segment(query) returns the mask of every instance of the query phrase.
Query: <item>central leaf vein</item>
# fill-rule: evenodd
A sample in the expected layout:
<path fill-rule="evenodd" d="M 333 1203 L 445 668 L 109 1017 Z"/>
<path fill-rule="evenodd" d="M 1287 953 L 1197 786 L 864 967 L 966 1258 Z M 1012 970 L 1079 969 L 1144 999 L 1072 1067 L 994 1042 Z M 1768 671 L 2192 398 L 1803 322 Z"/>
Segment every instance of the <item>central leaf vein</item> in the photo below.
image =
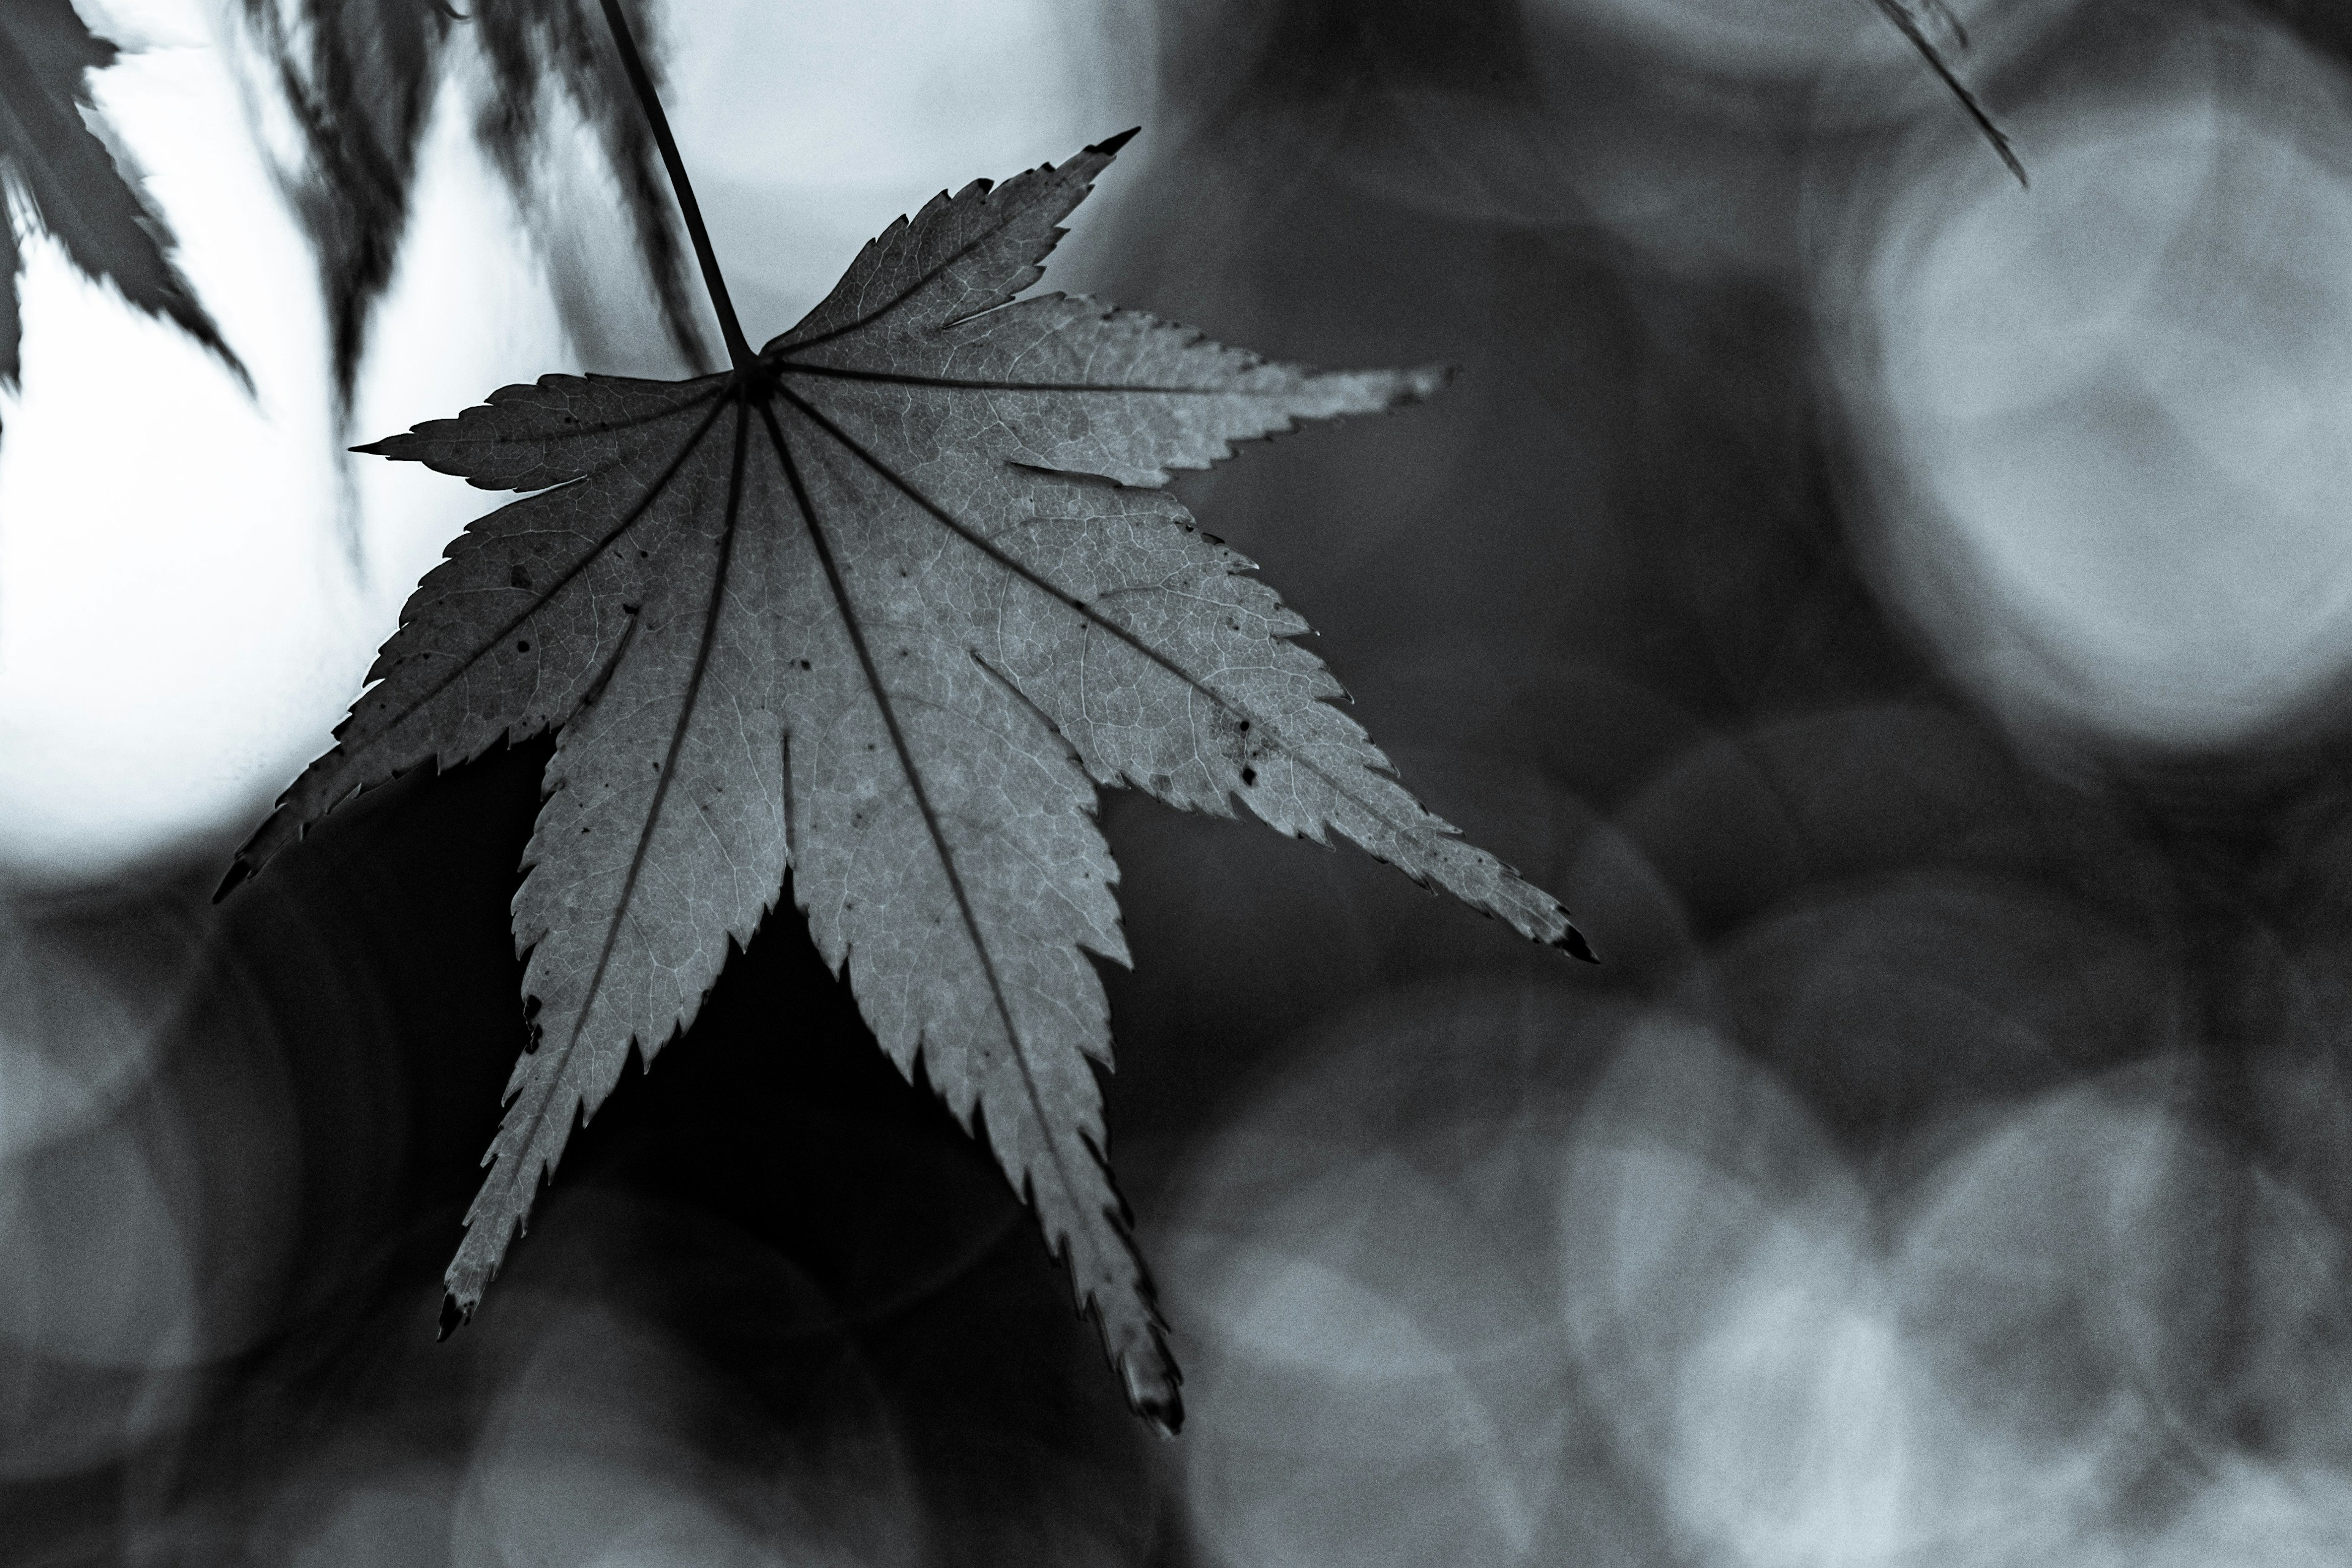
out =
<path fill-rule="evenodd" d="M 986 982 L 1055 1174 L 1072 1205 L 1083 1211 L 1082 1191 L 1066 1164 L 1028 1057 L 1028 1047 L 1013 1016 L 1004 987 L 950 843 L 873 656 L 824 527 L 771 405 L 762 402 L 761 415 L 840 615 L 940 865 Z"/>

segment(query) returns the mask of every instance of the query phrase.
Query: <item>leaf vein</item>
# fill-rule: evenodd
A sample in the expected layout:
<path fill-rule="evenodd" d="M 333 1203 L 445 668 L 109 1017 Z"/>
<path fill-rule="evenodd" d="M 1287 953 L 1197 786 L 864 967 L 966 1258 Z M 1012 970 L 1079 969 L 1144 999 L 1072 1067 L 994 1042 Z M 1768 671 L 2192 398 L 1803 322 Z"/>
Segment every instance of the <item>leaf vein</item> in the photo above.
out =
<path fill-rule="evenodd" d="M 1061 603 L 1068 604 L 1071 596 L 929 499 L 821 412 L 780 384 L 775 391 L 806 417 L 940 524 L 1012 574 Z M 1100 627 L 1135 652 L 1192 687 L 1232 718 L 1273 727 L 1265 716 L 1248 714 L 1167 655 L 1089 605 L 1072 605 L 1089 626 Z M 1276 731 L 1273 735 L 1298 767 L 1322 781 L 1333 793 L 1394 831 L 1412 837 L 1423 830 L 1420 823 L 1403 824 L 1335 777 L 1302 748 Z"/>
<path fill-rule="evenodd" d="M 560 592 L 603 556 L 604 552 L 640 521 L 688 462 L 725 406 L 723 402 L 715 402 L 711 412 L 686 442 L 677 456 L 648 489 L 636 506 L 533 599 L 530 607 L 505 621 L 469 653 L 463 656 L 453 669 L 398 711 L 378 733 L 390 734 L 464 677 L 486 655 L 551 603 Z"/>
<path fill-rule="evenodd" d="M 795 349 L 814 346 L 856 332 L 917 294 L 1003 230 L 1022 214 L 1019 207 L 1007 203 L 998 222 L 984 229 L 878 306 L 846 323 L 793 345 Z M 915 232 L 911 226 L 905 233 L 910 235 Z"/>
<path fill-rule="evenodd" d="M 817 378 L 891 384 L 932 389 L 1054 394 L 1108 394 L 1147 395 L 1195 395 L 1225 398 L 1254 397 L 1288 401 L 1297 397 L 1296 387 L 1272 387 L 1263 391 L 1228 386 L 1030 382 L 1006 379 L 967 379 L 814 364 L 798 361 L 780 361 L 775 367 L 781 374 L 803 374 Z"/>
<path fill-rule="evenodd" d="M 761 414 L 840 615 L 936 853 L 988 985 L 1055 1174 L 1074 1209 L 1085 1213 L 1085 1201 L 1063 1155 L 1027 1054 L 1027 1045 L 1014 1019 L 1006 991 L 937 812 L 916 765 L 887 688 L 884 684 L 820 520 L 770 404 L 761 403 Z"/>
<path fill-rule="evenodd" d="M 622 931 L 632 915 L 634 896 L 677 773 L 677 763 L 695 715 L 727 597 L 727 585 L 738 527 L 745 454 L 746 402 L 737 396 L 736 437 L 727 500 L 708 610 L 659 776 L 593 970 L 550 1083 L 560 1081 L 568 1069 L 605 979 Z M 535 1142 L 551 1103 L 546 1099 L 532 1111 L 526 1148 Z M 649 1053 L 655 1042 L 639 1042 Z"/>

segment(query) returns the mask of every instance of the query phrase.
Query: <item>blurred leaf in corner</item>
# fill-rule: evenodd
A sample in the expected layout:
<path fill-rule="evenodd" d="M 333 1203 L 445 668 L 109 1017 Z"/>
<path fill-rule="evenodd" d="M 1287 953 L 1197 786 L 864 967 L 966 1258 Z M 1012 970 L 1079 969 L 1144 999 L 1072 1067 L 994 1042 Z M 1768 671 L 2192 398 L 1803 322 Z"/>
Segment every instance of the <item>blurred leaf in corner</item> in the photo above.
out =
<path fill-rule="evenodd" d="M 567 94 L 611 161 L 674 344 L 691 367 L 701 368 L 703 342 L 650 136 L 606 46 L 593 0 L 496 0 L 454 8 L 438 0 L 243 0 L 246 16 L 297 128 L 308 163 L 281 177 L 317 256 L 328 315 L 337 427 L 346 426 L 373 312 L 392 278 L 408 217 L 422 138 L 433 108 L 446 48 L 459 28 L 468 28 L 488 68 L 490 91 L 476 122 L 477 139 L 519 196 L 529 194 L 534 150 L 552 89 Z M 643 37 L 655 31 L 647 0 L 627 0 L 631 22 Z"/>
<path fill-rule="evenodd" d="M 490 67 L 493 90 L 476 124 L 477 138 L 519 195 L 529 194 L 530 159 L 545 114 L 544 92 L 551 82 L 561 87 L 598 138 L 623 194 L 638 255 L 645 260 L 671 342 L 685 366 L 698 370 L 709 361 L 700 311 L 656 146 L 592 0 L 511 0 L 505 5 L 478 6 L 478 41 Z M 658 37 L 648 0 L 624 0 L 634 34 L 657 56 Z"/>
<path fill-rule="evenodd" d="M 19 375 L 18 220 L 35 222 L 55 238 L 76 267 L 93 279 L 111 281 L 131 305 L 171 321 L 216 355 L 249 386 L 249 378 L 171 258 L 172 237 L 162 218 L 143 198 L 137 172 L 95 129 L 96 109 L 87 89 L 87 73 L 111 64 L 119 51 L 114 44 L 92 35 L 68 0 L 8 0 L 0 6 L 0 171 L 10 209 L 0 220 L 0 383 L 14 386 Z"/>

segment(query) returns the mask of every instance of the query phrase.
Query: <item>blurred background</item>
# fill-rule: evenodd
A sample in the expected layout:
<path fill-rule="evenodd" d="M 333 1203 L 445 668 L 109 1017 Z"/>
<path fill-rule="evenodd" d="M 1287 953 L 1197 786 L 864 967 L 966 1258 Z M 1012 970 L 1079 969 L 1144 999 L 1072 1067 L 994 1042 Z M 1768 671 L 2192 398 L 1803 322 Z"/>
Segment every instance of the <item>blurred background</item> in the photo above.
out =
<path fill-rule="evenodd" d="M 38 199 L 23 115 L 0 122 L 20 265 L 21 385 L 0 392 L 0 1564 L 1034 1564 L 2147 1565 L 2340 1563 L 2352 1522 L 2352 26 L 2331 0 L 1955 0 L 1907 9 L 2014 142 L 2026 189 L 1872 0 L 684 0 L 637 6 L 749 331 L 782 331 L 898 213 L 1140 123 L 1047 276 L 1276 356 L 1329 365 L 1453 362 L 1457 381 L 1433 405 L 1258 447 L 1180 490 L 1307 616 L 1363 720 L 1429 804 L 1570 903 L 1606 964 L 1572 966 L 1369 861 L 1118 795 L 1105 802 L 1137 968 L 1114 972 L 1113 1152 L 1188 1374 L 1188 1430 L 1169 1445 L 1133 1420 L 1030 1222 L 986 1157 L 877 1053 L 793 920 L 772 921 L 691 1031 L 580 1135 L 478 1321 L 436 1346 L 440 1282 L 524 1030 L 506 911 L 548 749 L 534 743 L 352 803 L 232 900 L 208 903 L 229 852 L 331 731 L 417 577 L 487 500 L 457 481 L 340 451 L 554 369 L 681 374 L 716 357 L 590 5 L 394 0 L 11 0 L 20 68 L 36 16 L 121 47 L 73 84 L 239 365 L 90 278 Z"/>

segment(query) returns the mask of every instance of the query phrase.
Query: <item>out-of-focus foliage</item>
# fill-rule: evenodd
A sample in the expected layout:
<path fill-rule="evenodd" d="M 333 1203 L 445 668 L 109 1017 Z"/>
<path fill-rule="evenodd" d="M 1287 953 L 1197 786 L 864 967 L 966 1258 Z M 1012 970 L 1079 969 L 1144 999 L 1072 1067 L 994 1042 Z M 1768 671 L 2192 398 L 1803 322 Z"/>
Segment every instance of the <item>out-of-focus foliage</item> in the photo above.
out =
<path fill-rule="evenodd" d="M 299 153 L 280 174 L 315 248 L 330 316 L 330 342 L 338 412 L 347 415 L 374 308 L 390 281 L 410 216 L 421 137 L 437 95 L 453 28 L 467 27 L 489 68 L 490 83 L 475 129 L 481 144 L 520 195 L 530 190 L 553 94 L 592 128 L 617 176 L 648 279 L 680 356 L 693 363 L 703 353 L 698 308 L 688 292 L 684 255 L 663 186 L 653 142 L 608 46 L 595 0 L 489 0 L 458 13 L 426 0 L 241 0 L 262 57 L 297 131 Z M 659 35 L 646 0 L 628 0 L 632 24 L 651 40 Z"/>
<path fill-rule="evenodd" d="M 84 275 L 110 282 L 131 305 L 173 321 L 243 375 L 242 367 L 171 259 L 171 232 L 141 192 L 138 174 L 103 137 L 87 86 L 88 74 L 112 63 L 117 47 L 89 31 L 68 0 L 14 0 L 0 12 L 0 194 L 8 210 L 0 213 L 0 385 L 15 385 L 20 369 L 17 279 L 22 267 L 16 226 L 27 221 L 54 237 Z"/>

